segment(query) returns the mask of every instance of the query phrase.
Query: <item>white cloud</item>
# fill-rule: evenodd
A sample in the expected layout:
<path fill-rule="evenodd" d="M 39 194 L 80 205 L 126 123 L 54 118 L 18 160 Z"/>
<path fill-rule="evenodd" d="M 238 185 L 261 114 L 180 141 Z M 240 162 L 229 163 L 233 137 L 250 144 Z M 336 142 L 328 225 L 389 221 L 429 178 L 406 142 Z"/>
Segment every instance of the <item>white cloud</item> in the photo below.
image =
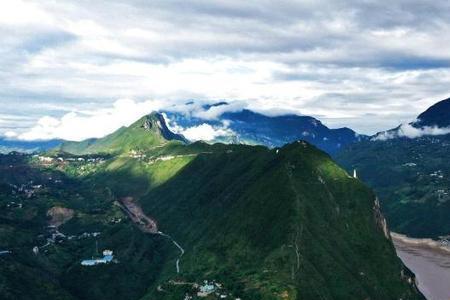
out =
<path fill-rule="evenodd" d="M 193 141 L 203 140 L 204 141 L 211 141 L 218 137 L 222 136 L 226 136 L 233 135 L 233 131 L 231 129 L 220 127 L 215 127 L 205 123 L 200 125 L 183 129 L 179 133 L 183 134 L 188 140 Z"/>
<path fill-rule="evenodd" d="M 177 0 L 171 1 L 59 1 L 18 0 L 0 2 L 0 92 L 0 105 L 12 114 L 30 115 L 36 121 L 47 114 L 61 121 L 64 113 L 88 106 L 98 110 L 117 98 L 146 99 L 168 99 L 182 103 L 187 99 L 221 99 L 242 101 L 246 107 L 267 113 L 292 112 L 315 116 L 336 127 L 349 124 L 359 132 L 370 133 L 410 120 L 433 102 L 447 97 L 450 78 L 450 35 L 449 7 L 444 0 L 427 3 L 417 0 L 395 0 L 389 4 L 373 1 L 241 1 L 235 0 L 210 2 Z M 215 117 L 222 108 L 218 107 L 199 115 L 206 119 Z M 5 132 L 8 128 L 23 127 L 24 123 L 10 120 L 0 131 Z M 53 136 L 50 132 L 44 124 L 41 131 Z M 59 110 L 49 108 L 53 106 L 62 106 Z M 76 111 L 78 119 L 84 115 Z M 18 108 L 10 103 L 21 103 Z"/>
<path fill-rule="evenodd" d="M 144 115 L 161 108 L 164 104 L 159 101 L 150 101 L 138 102 L 128 99 L 122 99 L 116 101 L 112 107 L 95 111 L 71 112 L 64 115 L 60 118 L 56 118 L 47 116 L 43 117 L 29 130 L 19 135 L 18 138 L 24 140 L 38 140 L 61 139 L 79 141 L 88 138 L 97 137 L 102 137 L 116 130 L 122 126 L 128 126 Z"/>
<path fill-rule="evenodd" d="M 414 127 L 409 124 L 405 124 L 400 127 L 399 132 L 399 136 L 404 136 L 410 138 L 415 138 L 424 136 L 429 135 L 435 136 L 436 135 L 442 135 L 449 134 L 450 132 L 450 127 L 448 127 L 440 128 L 436 126 L 432 127 L 427 126 L 419 128 Z"/>
<path fill-rule="evenodd" d="M 4 134 L 5 137 L 11 139 L 9 138 L 13 138 L 17 137 L 17 133 L 13 131 L 6 131 Z"/>
<path fill-rule="evenodd" d="M 35 3 L 32 3 L 28 1 L 15 0 L 13 1 L 0 1 L 0 24 L 15 25 L 23 26 L 28 25 L 33 25 L 47 23 L 52 19 L 52 16 L 48 14 Z"/>
<path fill-rule="evenodd" d="M 203 119 L 208 120 L 212 120 L 216 119 L 226 112 L 233 112 L 240 111 L 248 105 L 243 101 L 235 101 L 227 104 L 228 105 L 223 105 L 213 106 L 208 109 L 200 109 L 193 112 L 193 116 Z"/>
<path fill-rule="evenodd" d="M 164 118 L 169 129 L 174 132 L 182 135 L 191 141 L 212 141 L 219 137 L 236 135 L 229 127 L 229 121 L 223 121 L 221 125 L 212 125 L 205 123 L 195 126 L 185 128 L 176 123 L 176 121 L 169 119 L 164 112 L 163 114 Z M 199 103 L 194 102 L 189 105 L 180 105 L 174 106 L 172 110 L 180 113 L 184 113 L 189 115 L 195 112 L 204 111 Z"/>
<path fill-rule="evenodd" d="M 414 127 L 410 124 L 402 124 L 396 130 L 386 131 L 379 133 L 371 139 L 378 141 L 383 141 L 396 138 L 403 137 L 411 138 L 412 139 L 424 136 L 434 136 L 450 134 L 450 127 L 440 128 L 436 126 L 430 127 L 431 126 L 426 126 L 418 128 Z"/>

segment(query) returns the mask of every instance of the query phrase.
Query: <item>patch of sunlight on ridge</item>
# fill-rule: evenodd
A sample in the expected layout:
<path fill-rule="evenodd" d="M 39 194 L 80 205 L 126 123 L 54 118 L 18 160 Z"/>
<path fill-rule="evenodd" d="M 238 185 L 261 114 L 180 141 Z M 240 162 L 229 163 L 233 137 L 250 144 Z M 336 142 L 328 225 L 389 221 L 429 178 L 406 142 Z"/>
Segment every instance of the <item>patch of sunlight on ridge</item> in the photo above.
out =
<path fill-rule="evenodd" d="M 189 164 L 196 156 L 192 155 L 187 155 L 185 156 L 180 156 L 165 160 L 156 161 L 155 163 L 148 165 L 147 170 L 150 180 L 152 184 L 150 190 L 166 182 L 172 178 L 180 172 L 182 168 Z"/>

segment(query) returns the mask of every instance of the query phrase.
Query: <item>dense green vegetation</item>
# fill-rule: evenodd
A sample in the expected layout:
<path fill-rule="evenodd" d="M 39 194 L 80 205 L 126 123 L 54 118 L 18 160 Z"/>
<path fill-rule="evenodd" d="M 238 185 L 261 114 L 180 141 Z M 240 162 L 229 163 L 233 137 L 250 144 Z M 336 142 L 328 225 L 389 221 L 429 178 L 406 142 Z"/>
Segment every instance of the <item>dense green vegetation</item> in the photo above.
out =
<path fill-rule="evenodd" d="M 252 294 L 252 299 L 277 299 L 284 295 L 289 299 L 345 299 L 356 298 L 389 299 L 394 295 L 413 298 L 406 285 L 401 283 L 398 271 L 401 267 L 389 242 L 374 224 L 372 210 L 374 195 L 358 181 L 351 178 L 331 161 L 329 157 L 306 143 L 295 143 L 278 150 L 237 146 L 231 152 L 200 156 L 175 177 L 140 199 L 147 211 L 159 220 L 162 231 L 169 232 L 188 250 L 183 264 L 185 274 L 190 278 L 211 277 L 223 282 L 244 295 Z"/>
<path fill-rule="evenodd" d="M 448 157 L 450 142 L 450 134 L 442 136 L 430 136 L 413 139 L 405 138 L 398 138 L 385 141 L 367 141 L 352 145 L 337 156 L 336 160 L 349 170 L 356 168 L 361 179 L 373 187 L 379 196 L 391 229 L 415 237 L 436 237 L 450 233 L 450 219 L 448 215 L 450 211 L 450 164 Z"/>
<path fill-rule="evenodd" d="M 220 291 L 235 298 L 255 299 L 416 299 L 420 297 L 401 275 L 402 266 L 391 243 L 377 225 L 373 209 L 375 195 L 359 181 L 350 177 L 324 153 L 305 142 L 297 142 L 278 149 L 251 146 L 196 143 L 185 145 L 142 126 L 146 118 L 127 129 L 114 134 L 120 142 L 111 138 L 100 147 L 81 152 L 91 154 L 82 156 L 57 151 L 38 157 L 18 155 L 0 156 L 0 195 L 0 250 L 13 250 L 10 254 L 0 256 L 0 295 L 2 299 L 45 299 L 183 299 L 187 292 L 196 298 L 196 288 L 191 284 L 213 279 L 222 286 Z M 155 219 L 161 232 L 170 236 L 186 250 L 180 261 L 180 273 L 176 272 L 175 263 L 180 253 L 172 240 L 162 235 L 143 234 L 119 208 L 117 202 L 122 197 L 133 197 L 147 215 Z M 67 237 L 54 239 L 54 243 L 44 247 L 52 231 L 47 226 L 51 218 L 46 213 L 53 207 L 63 207 L 74 211 L 74 215 L 57 229 Z M 79 261 L 98 255 L 96 248 L 114 250 L 116 262 L 89 268 L 81 266 Z M 147 133 L 148 145 L 137 144 L 138 136 Z M 33 246 L 40 246 L 38 254 L 32 254 Z M 214 293 L 204 299 L 218 299 Z M 71 145 L 71 149 L 80 150 L 80 145 Z"/>
<path fill-rule="evenodd" d="M 111 222 L 125 216 L 113 204 L 113 199 L 108 189 L 68 176 L 61 172 L 49 167 L 40 168 L 28 156 L 16 155 L 0 156 L 0 166 L 3 171 L 8 168 L 8 172 L 1 172 L 0 181 L 1 190 L 0 195 L 0 250 L 9 250 L 13 253 L 0 256 L 1 278 L 0 299 L 139 299 L 146 291 L 148 284 L 156 279 L 165 256 L 167 244 L 164 240 L 156 238 L 150 239 L 128 222 L 122 221 L 118 223 Z M 74 239 L 62 238 L 46 246 L 47 240 L 51 235 L 52 230 L 47 227 L 49 219 L 46 212 L 53 206 L 62 206 L 76 211 L 76 216 L 58 229 L 68 237 L 74 235 Z M 121 263 L 89 269 L 80 267 L 80 260 L 96 255 L 96 241 L 100 250 L 105 249 L 114 249 L 117 258 Z M 86 233 L 101 232 L 97 237 L 82 237 Z M 39 245 L 39 254 L 33 254 L 32 248 Z M 33 191 L 30 197 L 27 191 Z"/>

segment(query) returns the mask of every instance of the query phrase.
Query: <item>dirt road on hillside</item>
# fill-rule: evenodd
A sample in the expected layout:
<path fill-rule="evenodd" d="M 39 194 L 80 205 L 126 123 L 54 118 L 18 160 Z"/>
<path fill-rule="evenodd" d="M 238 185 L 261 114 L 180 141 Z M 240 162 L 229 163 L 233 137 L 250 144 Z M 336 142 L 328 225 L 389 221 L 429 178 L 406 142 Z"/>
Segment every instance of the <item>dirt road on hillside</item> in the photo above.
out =
<path fill-rule="evenodd" d="M 143 232 L 154 234 L 158 234 L 158 229 L 156 221 L 149 217 L 145 214 L 140 206 L 134 201 L 133 197 L 124 197 L 119 200 L 118 204 L 122 209 L 132 220 Z"/>

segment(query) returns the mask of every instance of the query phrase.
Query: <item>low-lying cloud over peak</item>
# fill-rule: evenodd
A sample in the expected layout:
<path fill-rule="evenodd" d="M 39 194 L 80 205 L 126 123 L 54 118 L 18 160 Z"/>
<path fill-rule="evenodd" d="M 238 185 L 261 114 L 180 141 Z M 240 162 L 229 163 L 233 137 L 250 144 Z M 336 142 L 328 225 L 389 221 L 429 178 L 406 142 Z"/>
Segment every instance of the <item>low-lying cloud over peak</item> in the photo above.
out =
<path fill-rule="evenodd" d="M 45 116 L 39 119 L 36 125 L 19 135 L 15 135 L 18 139 L 25 140 L 40 140 L 61 139 L 75 141 L 80 141 L 89 138 L 99 138 L 113 132 L 123 126 L 128 126 L 144 115 L 162 107 L 163 103 L 156 101 L 150 101 L 138 102 L 128 99 L 121 99 L 116 101 L 112 107 L 93 111 L 88 111 L 70 112 L 65 114 L 60 118 Z"/>
<path fill-rule="evenodd" d="M 404 137 L 413 139 L 425 136 L 436 136 L 450 134 L 450 127 L 444 127 L 442 128 L 435 126 L 414 127 L 412 124 L 402 124 L 397 128 L 392 130 L 381 132 L 375 135 L 371 140 L 378 141 L 383 141 L 391 139 Z"/>
<path fill-rule="evenodd" d="M 184 128 L 177 133 L 181 134 L 189 140 L 192 141 L 212 141 L 218 137 L 225 136 L 230 136 L 235 134 L 231 129 L 226 128 L 226 126 L 214 126 L 205 123 L 200 125 L 186 128 Z"/>
<path fill-rule="evenodd" d="M 178 104 L 173 105 L 164 107 L 164 110 L 174 112 L 178 112 L 190 117 L 192 117 L 207 120 L 214 120 L 218 118 L 223 114 L 227 112 L 235 112 L 240 111 L 248 107 L 248 104 L 244 101 L 225 101 L 203 100 L 191 100 L 184 103 Z"/>

